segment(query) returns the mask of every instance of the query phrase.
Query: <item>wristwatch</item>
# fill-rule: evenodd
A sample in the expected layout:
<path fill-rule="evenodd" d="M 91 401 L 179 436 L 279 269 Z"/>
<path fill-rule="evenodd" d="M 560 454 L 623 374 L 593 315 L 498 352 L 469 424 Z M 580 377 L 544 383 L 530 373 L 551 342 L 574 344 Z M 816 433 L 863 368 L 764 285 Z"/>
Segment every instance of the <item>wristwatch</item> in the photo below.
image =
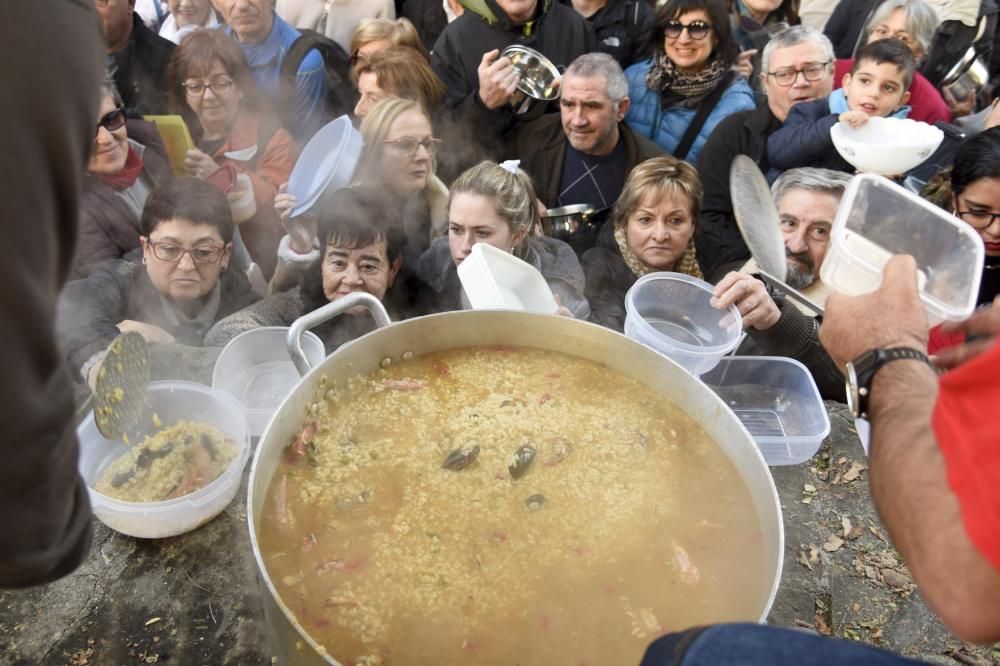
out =
<path fill-rule="evenodd" d="M 883 349 L 873 349 L 864 353 L 852 361 L 846 364 L 846 389 L 848 405 L 855 418 L 868 418 L 868 402 L 872 380 L 877 371 L 888 363 L 898 360 L 920 360 L 933 367 L 932 363 L 926 354 L 916 349 L 907 347 Z"/>

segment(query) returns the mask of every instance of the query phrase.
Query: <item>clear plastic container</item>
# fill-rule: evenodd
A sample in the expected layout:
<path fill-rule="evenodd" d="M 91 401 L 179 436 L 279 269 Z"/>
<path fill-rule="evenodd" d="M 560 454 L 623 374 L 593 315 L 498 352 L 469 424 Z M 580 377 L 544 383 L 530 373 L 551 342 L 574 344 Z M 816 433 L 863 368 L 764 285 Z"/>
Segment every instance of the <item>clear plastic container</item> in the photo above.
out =
<path fill-rule="evenodd" d="M 984 262 L 984 246 L 977 232 L 964 222 L 883 177 L 871 174 L 862 174 L 853 178 L 846 190 L 832 227 L 830 247 L 821 267 L 821 279 L 836 291 L 852 295 L 869 293 L 880 286 L 882 269 L 890 257 L 897 254 L 912 254 L 918 265 L 920 294 L 931 327 L 945 320 L 959 320 L 968 317 L 975 308 Z"/>
<path fill-rule="evenodd" d="M 232 464 L 219 477 L 203 488 L 180 498 L 157 502 L 139 503 L 116 500 L 97 492 L 94 487 L 106 468 L 129 449 L 123 441 L 106 439 L 98 432 L 92 412 L 78 427 L 77 434 L 80 443 L 79 472 L 87 484 L 94 515 L 112 529 L 127 535 L 143 538 L 164 538 L 188 532 L 207 522 L 223 511 L 235 495 L 242 481 L 242 473 L 250 454 L 250 440 L 242 407 L 228 393 L 191 382 L 179 381 L 159 381 L 148 384 L 149 403 L 165 428 L 181 420 L 202 422 L 215 426 L 229 437 L 238 447 L 237 455 Z"/>
<path fill-rule="evenodd" d="M 742 334 L 742 320 L 736 307 L 732 306 L 724 312 L 709 304 L 714 288 L 705 281 L 680 273 L 660 272 L 643 276 L 629 290 L 625 298 L 626 314 L 624 332 L 627 337 L 643 344 L 671 359 L 693 374 L 699 375 L 712 369 L 724 355 L 730 352 L 739 344 Z"/>
<path fill-rule="evenodd" d="M 806 367 L 793 359 L 778 357 L 725 357 L 712 371 L 701 376 L 702 381 L 716 392 L 740 420 L 754 439 L 768 465 L 776 466 L 797 464 L 810 460 L 830 431 L 830 423 L 824 404 L 813 379 Z"/>
<path fill-rule="evenodd" d="M 280 404 L 288 396 L 301 378 L 286 349 L 287 327 L 263 327 L 242 333 L 234 338 L 224 347 L 217 360 L 213 371 L 212 386 L 227 392 L 241 402 L 246 411 L 247 424 L 251 436 L 260 436 Z M 312 332 L 305 332 L 302 337 L 303 349 L 312 366 L 318 365 L 325 357 L 325 349 L 321 340 Z"/>

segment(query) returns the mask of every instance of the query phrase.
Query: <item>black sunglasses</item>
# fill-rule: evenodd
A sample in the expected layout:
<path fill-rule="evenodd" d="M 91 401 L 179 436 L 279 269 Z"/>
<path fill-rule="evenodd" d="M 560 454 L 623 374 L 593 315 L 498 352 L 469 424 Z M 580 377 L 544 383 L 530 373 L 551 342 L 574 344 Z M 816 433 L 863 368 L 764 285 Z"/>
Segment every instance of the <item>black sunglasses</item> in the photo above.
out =
<path fill-rule="evenodd" d="M 125 126 L 126 122 L 126 118 L 122 108 L 118 107 L 101 117 L 98 122 L 96 132 L 102 127 L 108 131 L 113 132 Z"/>
<path fill-rule="evenodd" d="M 678 20 L 671 20 L 664 25 L 664 35 L 669 38 L 674 39 L 678 38 L 684 30 L 687 30 L 689 37 L 694 40 L 701 40 L 705 38 L 712 29 L 713 26 L 704 21 L 698 20 L 693 21 L 687 24 L 683 24 Z"/>

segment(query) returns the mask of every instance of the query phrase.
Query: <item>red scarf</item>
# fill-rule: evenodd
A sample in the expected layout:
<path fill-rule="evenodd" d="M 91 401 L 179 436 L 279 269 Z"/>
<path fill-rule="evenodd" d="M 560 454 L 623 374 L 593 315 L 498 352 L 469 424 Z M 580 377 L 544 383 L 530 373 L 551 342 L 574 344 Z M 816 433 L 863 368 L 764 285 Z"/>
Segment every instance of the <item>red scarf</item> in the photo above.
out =
<path fill-rule="evenodd" d="M 122 170 L 118 173 L 113 175 L 95 174 L 97 178 L 111 186 L 117 190 L 123 190 L 132 187 L 142 172 L 144 165 L 141 156 L 129 145 L 126 162 Z"/>

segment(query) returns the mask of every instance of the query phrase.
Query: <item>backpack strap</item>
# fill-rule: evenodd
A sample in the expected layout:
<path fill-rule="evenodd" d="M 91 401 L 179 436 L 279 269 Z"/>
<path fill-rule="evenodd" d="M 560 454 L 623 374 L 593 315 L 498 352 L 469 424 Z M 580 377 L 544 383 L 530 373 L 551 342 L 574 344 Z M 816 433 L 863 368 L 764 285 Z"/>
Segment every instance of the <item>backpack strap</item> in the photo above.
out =
<path fill-rule="evenodd" d="M 735 75 L 730 71 L 720 80 L 718 84 L 701 102 L 693 118 L 673 154 L 677 159 L 684 160 L 710 114 L 714 109 Z"/>

